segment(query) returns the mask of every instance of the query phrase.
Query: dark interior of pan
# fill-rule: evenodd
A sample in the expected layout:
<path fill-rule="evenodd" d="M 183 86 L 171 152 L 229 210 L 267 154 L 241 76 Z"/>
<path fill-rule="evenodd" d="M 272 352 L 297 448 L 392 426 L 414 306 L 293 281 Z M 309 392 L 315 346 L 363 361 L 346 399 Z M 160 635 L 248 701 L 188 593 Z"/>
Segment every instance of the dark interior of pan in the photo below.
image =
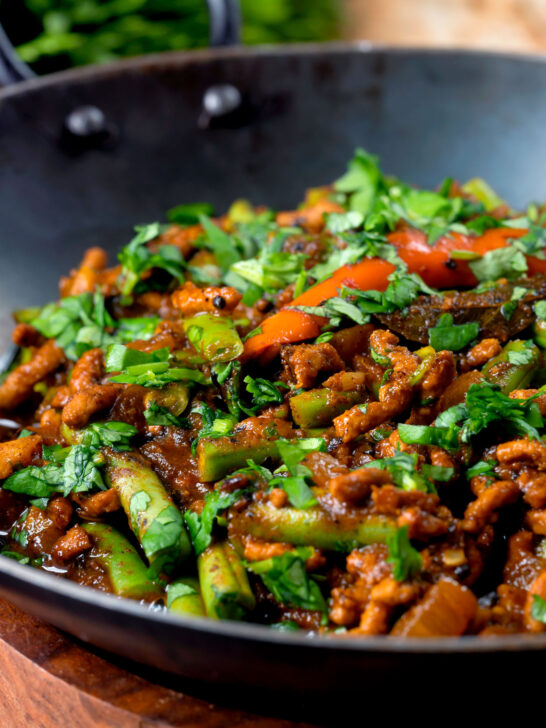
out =
<path fill-rule="evenodd" d="M 211 201 L 221 212 L 235 196 L 281 208 L 297 204 L 305 187 L 326 183 L 340 174 L 357 145 L 381 156 L 385 169 L 417 184 L 434 185 L 447 175 L 460 179 L 481 175 L 515 206 L 546 197 L 546 63 L 540 58 L 374 48 L 364 45 L 318 46 L 213 51 L 150 57 L 106 67 L 72 71 L 40 80 L 32 80 L 0 93 L 0 349 L 9 338 L 10 310 L 55 299 L 58 277 L 78 262 L 84 248 L 95 243 L 112 252 L 128 241 L 134 224 L 164 219 L 165 210 L 181 202 Z M 370 691 L 404 679 L 411 670 L 425 670 L 429 680 L 464 674 L 470 681 L 481 676 L 532 675 L 546 645 L 542 637 L 478 641 L 471 639 L 415 646 L 388 641 L 308 640 L 277 634 L 272 636 L 252 625 L 209 625 L 196 627 L 146 612 L 134 605 L 113 610 L 111 600 L 0 558 L 0 592 L 65 629 L 126 656 L 184 675 L 257 690 L 259 686 L 306 693 L 321 707 L 340 694 L 357 703 L 365 688 Z M 233 112 L 212 119 L 203 110 L 203 97 L 211 88 L 228 85 L 242 99 Z M 97 129 L 82 140 L 67 132 L 72 112 L 93 105 L 104 117 L 84 116 L 83 124 L 99 119 Z"/>

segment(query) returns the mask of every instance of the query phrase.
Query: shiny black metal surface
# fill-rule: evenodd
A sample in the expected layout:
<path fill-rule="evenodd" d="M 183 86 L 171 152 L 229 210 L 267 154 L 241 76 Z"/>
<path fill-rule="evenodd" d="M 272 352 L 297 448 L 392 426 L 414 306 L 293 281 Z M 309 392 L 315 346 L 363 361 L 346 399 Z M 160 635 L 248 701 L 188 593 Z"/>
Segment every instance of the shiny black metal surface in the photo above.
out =
<path fill-rule="evenodd" d="M 380 49 L 365 45 L 246 50 L 221 50 L 150 57 L 101 68 L 78 70 L 24 83 L 0 93 L 0 354 L 9 338 L 10 310 L 54 299 L 59 276 L 77 263 L 85 247 L 96 243 L 113 252 L 130 238 L 133 224 L 162 219 L 166 209 L 181 202 L 211 201 L 222 211 L 236 195 L 276 207 L 295 205 L 305 187 L 325 183 L 339 175 L 357 145 L 381 155 L 385 169 L 418 184 L 435 184 L 448 174 L 459 179 L 482 175 L 515 206 L 546 195 L 546 63 L 543 59 L 470 53 Z M 461 680 L 478 681 L 483 673 L 499 682 L 533 674 L 546 646 L 546 636 L 457 640 L 404 643 L 394 640 L 320 640 L 276 633 L 251 625 L 188 622 L 153 613 L 45 575 L 0 557 L 0 593 L 62 628 L 120 654 L 178 674 L 235 686 L 298 692 L 323 707 L 342 694 L 354 702 L 408 676 L 425 674 L 430 682 Z M 76 108 L 97 107 L 117 132 L 116 142 L 72 151 L 62 143 L 66 119 Z M 199 124 L 206 90 L 228 84 L 237 88 L 243 101 L 236 115 L 209 125 Z"/>

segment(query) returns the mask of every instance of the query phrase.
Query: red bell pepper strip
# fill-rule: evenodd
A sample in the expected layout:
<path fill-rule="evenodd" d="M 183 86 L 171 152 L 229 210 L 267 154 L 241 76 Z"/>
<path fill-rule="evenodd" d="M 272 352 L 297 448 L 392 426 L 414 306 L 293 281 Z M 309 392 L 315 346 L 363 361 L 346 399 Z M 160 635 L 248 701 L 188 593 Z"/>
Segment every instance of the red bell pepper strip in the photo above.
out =
<path fill-rule="evenodd" d="M 336 296 L 343 285 L 364 290 L 385 290 L 388 284 L 388 277 L 396 268 L 384 260 L 367 258 L 358 263 L 342 267 L 326 280 L 312 287 L 277 313 L 264 320 L 260 327 L 262 332 L 246 340 L 244 354 L 246 359 L 263 356 L 267 359 L 275 354 L 281 344 L 301 341 L 318 335 L 324 320 L 299 311 L 290 310 L 295 306 L 318 306 L 326 300 Z M 388 235 L 388 242 L 395 246 L 399 256 L 407 265 L 410 273 L 418 273 L 428 285 L 438 288 L 454 288 L 460 286 L 473 286 L 478 283 L 467 262 L 459 259 L 450 262 L 452 250 L 468 250 L 481 254 L 509 244 L 508 240 L 523 236 L 528 231 L 524 229 L 500 228 L 491 229 L 478 237 L 455 233 L 441 238 L 432 246 L 428 244 L 425 233 L 408 227 L 393 232 Z M 528 255 L 529 274 L 546 272 L 546 261 Z"/>
<path fill-rule="evenodd" d="M 269 347 L 273 350 L 269 354 L 274 354 L 281 344 L 294 342 L 318 336 L 325 319 L 292 309 L 296 306 L 317 306 L 325 301 L 338 295 L 339 289 L 345 286 L 362 290 L 372 289 L 384 291 L 389 283 L 388 276 L 395 271 L 395 266 L 388 262 L 377 258 L 368 258 L 358 263 L 341 267 L 329 278 L 313 286 L 277 313 L 263 321 L 260 326 L 261 333 L 254 335 L 245 342 L 245 357 L 250 358 L 261 356 Z"/>

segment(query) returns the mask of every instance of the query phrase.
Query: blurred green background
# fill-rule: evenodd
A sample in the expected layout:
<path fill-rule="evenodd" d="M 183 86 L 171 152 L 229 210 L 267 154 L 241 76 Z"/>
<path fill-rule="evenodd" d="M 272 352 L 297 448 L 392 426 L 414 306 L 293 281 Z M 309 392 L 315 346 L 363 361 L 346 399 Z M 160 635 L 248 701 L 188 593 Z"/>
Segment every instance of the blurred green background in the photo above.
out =
<path fill-rule="evenodd" d="M 94 63 L 106 63 L 120 58 L 168 50 L 189 49 L 208 45 L 208 16 L 205 0 L 24 0 L 0 0 L 0 19 L 21 57 L 39 73 L 47 73 L 73 66 Z M 340 36 L 340 0 L 241 0 L 243 23 L 242 37 L 245 44 L 330 40 Z"/>

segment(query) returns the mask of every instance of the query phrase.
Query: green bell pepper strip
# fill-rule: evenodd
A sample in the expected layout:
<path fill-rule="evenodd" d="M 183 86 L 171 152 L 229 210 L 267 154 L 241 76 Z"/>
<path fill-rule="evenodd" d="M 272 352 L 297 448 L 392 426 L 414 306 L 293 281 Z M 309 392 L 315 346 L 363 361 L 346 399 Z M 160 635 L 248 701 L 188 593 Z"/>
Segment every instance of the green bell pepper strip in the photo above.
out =
<path fill-rule="evenodd" d="M 205 610 L 200 591 L 198 579 L 189 577 L 172 582 L 168 587 L 167 592 L 167 607 L 170 612 L 188 616 L 205 616 Z"/>
<path fill-rule="evenodd" d="M 516 340 L 508 343 L 499 354 L 488 362 L 483 368 L 484 379 L 490 383 L 498 385 L 503 393 L 507 395 L 513 390 L 526 388 L 530 383 L 534 375 L 538 370 L 541 358 L 539 349 L 534 345 L 522 340 Z"/>
<path fill-rule="evenodd" d="M 160 592 L 157 586 L 149 577 L 147 568 L 134 547 L 123 535 L 109 525 L 102 523 L 89 522 L 82 525 L 83 529 L 93 538 L 94 546 L 88 557 L 96 560 L 103 568 L 108 576 L 114 592 L 117 596 L 140 600 L 152 601 L 160 597 Z"/>
<path fill-rule="evenodd" d="M 115 452 L 105 447 L 103 451 L 106 457 L 105 478 L 109 485 L 116 489 L 132 530 L 138 539 L 154 573 L 168 572 L 191 554 L 191 544 L 184 525 L 182 515 L 169 496 L 159 478 L 137 453 L 129 452 Z"/>
<path fill-rule="evenodd" d="M 255 607 L 255 598 L 250 586 L 247 575 L 242 562 L 232 545 L 228 542 L 212 544 L 198 557 L 198 569 L 201 592 L 207 616 L 214 619 L 223 619 L 242 620 L 247 612 Z"/>
<path fill-rule="evenodd" d="M 388 536 L 396 532 L 396 520 L 387 517 L 367 515 L 346 525 L 332 519 L 326 511 L 319 507 L 300 509 L 289 507 L 276 508 L 268 503 L 254 503 L 241 513 L 232 516 L 232 522 L 235 532 L 247 533 L 258 538 L 289 543 L 298 546 L 313 546 L 319 549 L 348 552 L 355 548 L 375 543 L 385 543 Z"/>
<path fill-rule="evenodd" d="M 290 398 L 289 403 L 294 422 L 302 428 L 318 428 L 330 426 L 333 419 L 354 405 L 364 402 L 367 397 L 365 392 L 354 391 L 350 392 L 338 392 L 324 387 L 303 392 Z"/>

